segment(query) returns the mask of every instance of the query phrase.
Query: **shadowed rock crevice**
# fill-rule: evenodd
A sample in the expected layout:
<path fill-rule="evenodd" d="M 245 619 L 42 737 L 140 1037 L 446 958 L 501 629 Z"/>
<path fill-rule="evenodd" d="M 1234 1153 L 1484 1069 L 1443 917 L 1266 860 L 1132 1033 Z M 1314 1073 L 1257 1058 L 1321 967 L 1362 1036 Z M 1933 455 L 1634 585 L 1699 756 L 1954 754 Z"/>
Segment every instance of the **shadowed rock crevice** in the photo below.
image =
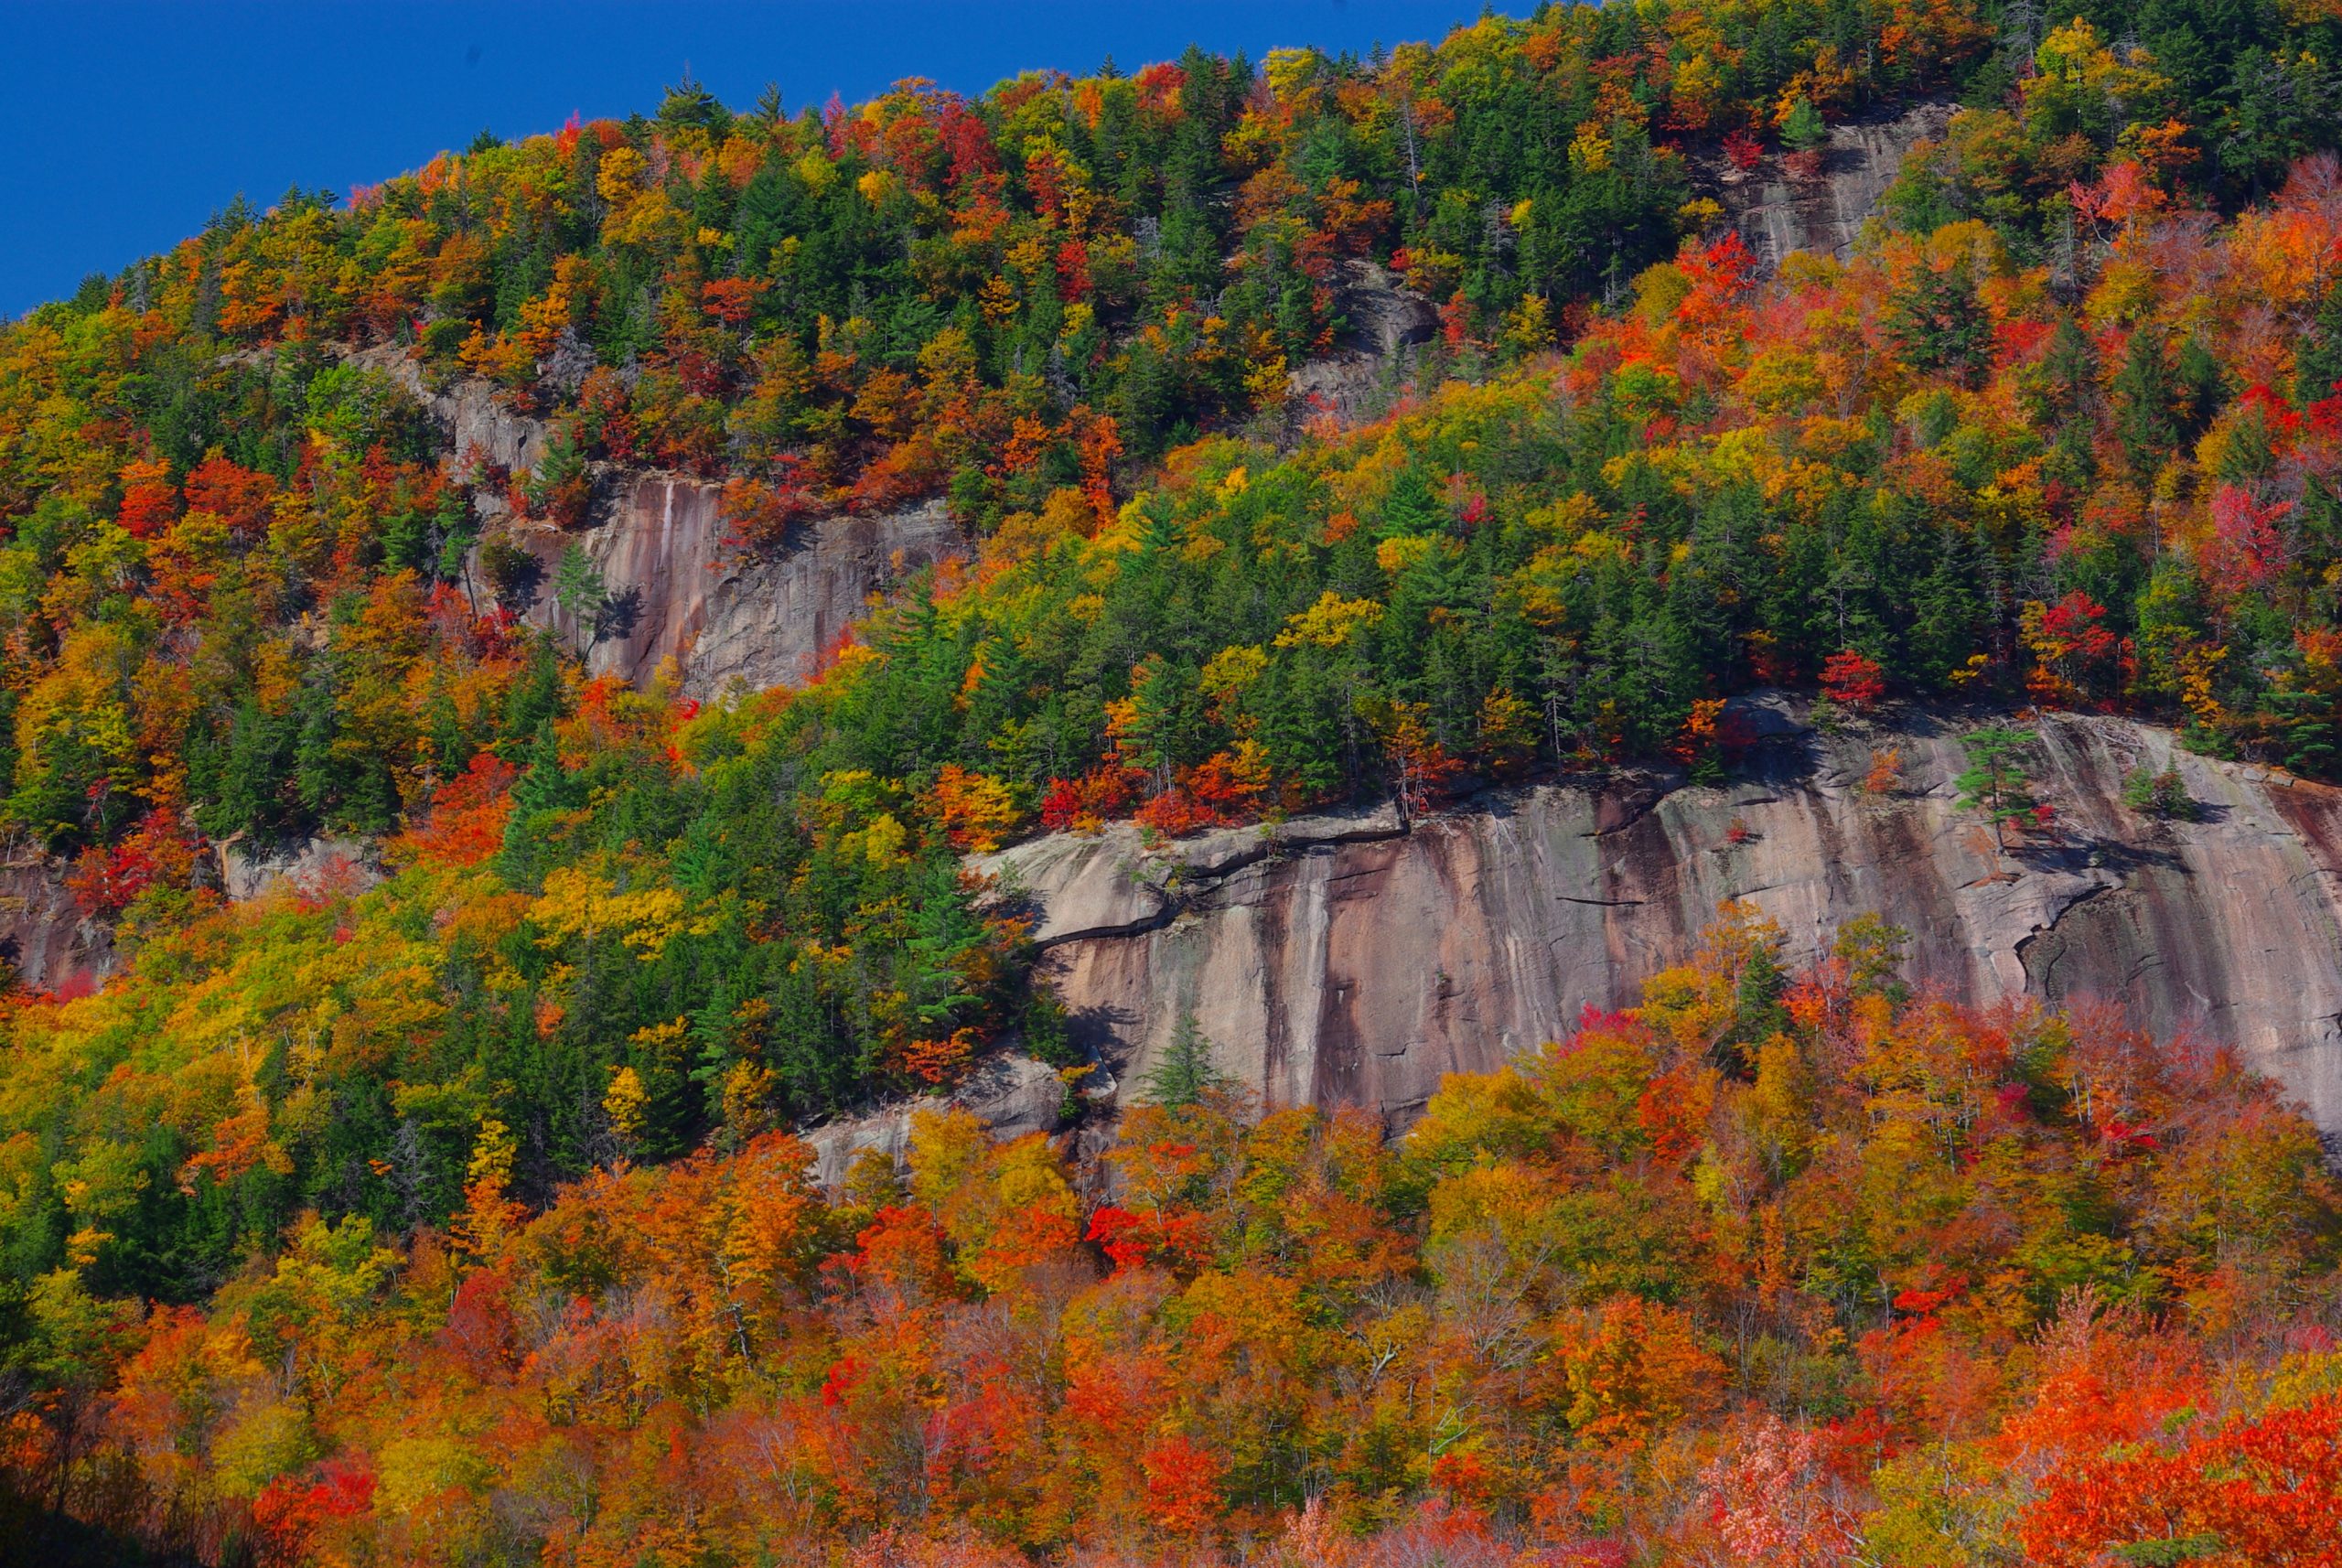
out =
<path fill-rule="evenodd" d="M 1383 267 L 1370 261 L 1353 260 L 1341 263 L 1336 288 L 1338 306 L 1345 327 L 1329 352 L 1301 364 L 1288 376 L 1284 438 L 1291 444 L 1309 419 L 1329 418 L 1341 424 L 1353 424 L 1387 412 L 1416 370 L 1416 349 L 1437 338 L 1442 325 L 1438 308 L 1429 298 L 1405 287 Z"/>

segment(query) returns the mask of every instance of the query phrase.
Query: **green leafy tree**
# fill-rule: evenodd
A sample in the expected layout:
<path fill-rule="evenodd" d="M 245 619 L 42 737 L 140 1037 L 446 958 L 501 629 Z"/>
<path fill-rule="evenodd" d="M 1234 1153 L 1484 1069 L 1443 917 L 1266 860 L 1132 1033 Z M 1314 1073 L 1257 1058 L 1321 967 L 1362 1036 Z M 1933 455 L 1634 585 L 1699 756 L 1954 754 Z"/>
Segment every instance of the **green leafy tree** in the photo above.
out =
<path fill-rule="evenodd" d="M 2150 322 L 2133 331 L 2113 385 L 2116 432 L 2133 468 L 2150 475 L 2175 445 L 2179 424 L 2174 403 L 2178 393 L 2163 334 Z"/>
<path fill-rule="evenodd" d="M 1943 268 L 1924 265 L 1915 268 L 1907 285 L 1890 300 L 1886 323 L 1888 338 L 1914 369 L 1949 371 L 1966 381 L 1985 365 L 1991 340 L 1991 317 L 1979 303 L 1969 263 L 1963 260 Z"/>
<path fill-rule="evenodd" d="M 1795 152 L 1804 153 L 1815 151 L 1824 145 L 1829 138 L 1828 128 L 1819 110 L 1810 98 L 1800 94 L 1780 124 L 1780 135 L 1783 144 Z"/>
<path fill-rule="evenodd" d="M 2170 765 L 2158 771 L 2141 766 L 2125 776 L 2122 793 L 2125 805 L 2137 812 L 2160 818 L 2184 818 L 2193 815 L 2194 802 L 2177 768 Z"/>

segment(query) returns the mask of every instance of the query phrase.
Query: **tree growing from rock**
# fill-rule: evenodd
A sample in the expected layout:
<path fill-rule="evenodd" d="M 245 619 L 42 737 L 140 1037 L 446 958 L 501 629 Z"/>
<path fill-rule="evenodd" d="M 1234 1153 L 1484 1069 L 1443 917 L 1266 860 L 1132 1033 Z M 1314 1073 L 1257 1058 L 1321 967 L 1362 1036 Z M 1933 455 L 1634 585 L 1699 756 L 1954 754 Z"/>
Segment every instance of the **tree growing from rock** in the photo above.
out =
<path fill-rule="evenodd" d="M 1212 1064 L 1212 1043 L 1201 1030 L 1192 1010 L 1181 1010 L 1161 1060 L 1142 1078 L 1142 1088 L 1149 1102 L 1170 1110 L 1201 1103 L 1209 1092 L 1227 1081 Z"/>
<path fill-rule="evenodd" d="M 2185 818 L 2194 814 L 2194 803 L 2177 767 L 2167 765 L 2158 772 L 2143 765 L 2126 775 L 2122 791 L 2125 806 L 2143 814 L 2164 819 Z"/>
<path fill-rule="evenodd" d="M 2042 809 L 2035 800 L 2024 753 L 2038 740 L 2034 730 L 2012 726 L 1987 725 L 1961 736 L 1969 765 L 1955 779 L 1959 806 L 1982 811 L 1993 827 L 1996 843 L 2005 848 L 2004 823 L 2038 816 Z"/>
<path fill-rule="evenodd" d="M 605 578 L 581 544 L 573 542 L 564 547 L 554 577 L 555 602 L 572 618 L 575 645 L 580 657 L 599 636 L 601 620 L 610 600 Z"/>

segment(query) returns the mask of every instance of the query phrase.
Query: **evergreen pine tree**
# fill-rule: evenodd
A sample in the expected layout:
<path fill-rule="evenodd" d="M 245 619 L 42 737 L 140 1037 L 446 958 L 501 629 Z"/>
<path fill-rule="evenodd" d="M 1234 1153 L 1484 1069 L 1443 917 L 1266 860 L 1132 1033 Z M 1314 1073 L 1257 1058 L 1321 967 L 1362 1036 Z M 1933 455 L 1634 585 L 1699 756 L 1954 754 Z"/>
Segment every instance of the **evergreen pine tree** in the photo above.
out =
<path fill-rule="evenodd" d="M 2337 395 L 2337 382 L 2342 382 L 2342 283 L 2329 287 L 2317 310 L 2313 330 L 2297 349 L 2294 399 L 2300 408 Z"/>
<path fill-rule="evenodd" d="M 1225 1080 L 1211 1064 L 1211 1043 L 1201 1031 L 1191 1010 L 1182 1010 L 1175 1024 L 1173 1033 L 1161 1058 L 1141 1079 L 1141 1088 L 1150 1102 L 1170 1109 L 1196 1104 Z"/>
<path fill-rule="evenodd" d="M 297 728 L 293 762 L 294 789 L 305 812 L 314 823 L 324 824 L 339 796 L 335 752 L 338 725 L 333 689 L 328 680 L 318 678 L 305 682 L 296 700 Z"/>
<path fill-rule="evenodd" d="M 2177 428 L 2173 406 L 2175 391 L 2163 335 L 2151 325 L 2142 325 L 2132 336 L 2122 365 L 2113 381 L 2116 432 L 2135 471 L 2152 473 L 2177 443 Z"/>
<path fill-rule="evenodd" d="M 2020 818 L 2033 809 L 2030 779 L 2021 754 L 2038 738 L 2033 730 L 2005 726 L 1984 726 L 1961 736 L 1970 765 L 1955 780 L 1960 806 L 1982 811 L 1993 826 L 1997 844 L 2004 823 Z"/>
<path fill-rule="evenodd" d="M 1734 1038 L 1744 1049 L 1788 1029 L 1791 1020 L 1781 1000 L 1789 981 L 1771 942 L 1760 942 L 1754 948 L 1743 968 L 1735 992 Z"/>
<path fill-rule="evenodd" d="M 2228 398 L 2228 378 L 2218 359 L 2200 338 L 2191 337 L 2178 353 L 2175 368 L 2176 391 L 2174 403 L 2179 419 L 2179 436 L 2182 441 L 2192 441 L 2208 429 Z"/>
<path fill-rule="evenodd" d="M 499 864 L 500 874 L 514 886 L 534 887 L 557 857 L 557 850 L 546 842 L 547 818 L 577 805 L 582 796 L 581 789 L 563 763 L 550 721 L 540 725 L 529 754 L 528 766 L 511 789 L 512 808 L 508 818 Z"/>
<path fill-rule="evenodd" d="M 572 618 L 574 644 L 580 657 L 599 638 L 601 619 L 610 602 L 603 575 L 581 544 L 573 542 L 565 546 L 558 564 L 553 584 L 556 602 Z"/>
<path fill-rule="evenodd" d="M 1794 152 L 1810 152 L 1824 145 L 1828 139 L 1828 128 L 1818 109 L 1810 98 L 1800 95 L 1780 124 L 1780 134 L 1783 144 Z"/>
<path fill-rule="evenodd" d="M 1968 266 L 1962 262 L 1942 270 L 1925 265 L 1916 269 L 1906 291 L 1890 300 L 1886 324 L 1888 338 L 1914 369 L 1950 371 L 1968 381 L 1986 361 L 1991 338 L 1991 317 L 1979 303 Z"/>
<path fill-rule="evenodd" d="M 1445 522 L 1439 499 L 1420 465 L 1410 463 L 1397 474 L 1384 500 L 1378 533 L 1386 539 L 1428 533 L 1437 530 Z"/>
<path fill-rule="evenodd" d="M 383 562 L 388 568 L 423 571 L 431 562 L 429 516 L 419 509 L 406 508 L 392 513 L 385 521 L 381 541 Z"/>

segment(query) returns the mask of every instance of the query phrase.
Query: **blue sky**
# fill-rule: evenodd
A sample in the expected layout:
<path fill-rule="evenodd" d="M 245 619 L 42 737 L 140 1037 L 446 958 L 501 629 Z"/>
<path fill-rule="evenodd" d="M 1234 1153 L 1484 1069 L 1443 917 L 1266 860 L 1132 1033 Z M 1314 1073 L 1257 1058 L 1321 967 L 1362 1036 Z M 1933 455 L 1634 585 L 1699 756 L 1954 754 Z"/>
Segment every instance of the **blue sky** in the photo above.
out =
<path fill-rule="evenodd" d="M 566 118 L 649 113 L 685 69 L 736 108 L 776 81 L 791 109 L 841 93 L 850 102 L 915 74 L 971 93 L 1024 68 L 1092 70 L 1110 52 L 1124 70 L 1176 54 L 1191 41 L 1223 53 L 1310 42 L 1335 51 L 1434 37 L 1479 12 L 1478 0 L 922 0 L 656 4 L 650 0 L 492 0 L 489 3 L 219 0 L 132 4 L 108 0 L 0 0 L 0 124 L 8 151 L 0 160 L 0 317 L 71 292 L 89 272 L 113 272 L 194 231 L 240 191 L 266 207 L 292 185 L 340 191 L 408 169 L 489 128 L 506 137 L 557 128 Z"/>

